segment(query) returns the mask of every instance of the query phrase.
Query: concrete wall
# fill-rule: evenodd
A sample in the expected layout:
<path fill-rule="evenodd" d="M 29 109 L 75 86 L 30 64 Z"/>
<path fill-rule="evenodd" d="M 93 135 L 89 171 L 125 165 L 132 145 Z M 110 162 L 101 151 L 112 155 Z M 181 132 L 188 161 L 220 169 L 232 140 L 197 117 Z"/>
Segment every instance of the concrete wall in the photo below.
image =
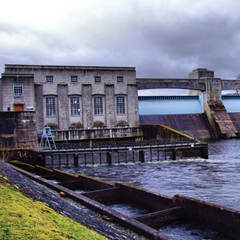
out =
<path fill-rule="evenodd" d="M 25 111 L 29 107 L 33 107 L 33 111 L 35 108 L 35 102 L 34 87 L 34 83 L 33 76 L 3 76 L 2 79 L 2 85 L 1 98 L 2 104 L 1 111 L 14 111 L 14 109 L 15 105 L 22 104 L 24 108 Z M 15 83 L 23 83 L 23 95 L 21 96 L 14 96 L 14 92 L 13 85 Z"/>
<path fill-rule="evenodd" d="M 36 119 L 37 129 L 43 129 L 44 120 L 44 116 L 43 99 L 44 101 L 43 94 L 43 86 L 40 84 L 35 84 L 35 109 L 36 113 L 35 117 Z"/>
<path fill-rule="evenodd" d="M 127 101 L 128 121 L 130 125 L 130 127 L 134 127 L 139 125 L 139 118 L 135 117 L 138 116 L 139 116 L 139 112 L 138 101 L 136 101 L 135 97 L 137 94 L 137 86 L 135 85 L 128 84 L 127 89 Z M 118 118 L 117 120 L 119 120 Z"/>
<path fill-rule="evenodd" d="M 83 112 L 82 110 L 83 120 L 83 124 L 84 128 L 92 128 L 93 120 L 93 116 L 92 118 L 93 113 L 92 106 L 92 86 L 90 84 L 86 85 L 88 84 L 84 85 L 83 84 L 82 97 L 82 106 L 84 110 Z"/>
<path fill-rule="evenodd" d="M 57 109 L 58 115 L 58 125 L 60 129 L 68 129 L 69 127 L 69 107 L 68 90 L 68 86 L 65 84 L 58 84 L 57 88 L 58 102 L 58 111 Z"/>
<path fill-rule="evenodd" d="M 0 148 L 3 149 L 6 147 L 9 149 L 10 148 L 31 148 L 33 149 L 38 147 L 37 135 L 36 128 L 36 123 L 34 119 L 34 112 L 0 112 L 0 122 L 1 120 L 0 129 Z"/>
<path fill-rule="evenodd" d="M 140 116 L 140 124 L 158 125 L 161 124 L 169 127 L 189 135 L 197 139 L 205 139 L 205 140 L 214 138 L 214 136 L 212 132 L 211 133 L 211 128 L 205 115 L 203 114 L 181 114 L 177 115 L 144 115 Z M 157 130 L 152 132 L 148 132 L 149 139 L 150 138 L 156 138 L 157 134 Z"/>
<path fill-rule="evenodd" d="M 205 68 L 198 68 L 194 70 L 190 73 L 189 74 L 189 78 L 192 79 L 197 79 L 204 78 L 208 77 L 207 78 L 211 77 L 214 78 L 214 71 L 210 70 L 208 70 Z"/>

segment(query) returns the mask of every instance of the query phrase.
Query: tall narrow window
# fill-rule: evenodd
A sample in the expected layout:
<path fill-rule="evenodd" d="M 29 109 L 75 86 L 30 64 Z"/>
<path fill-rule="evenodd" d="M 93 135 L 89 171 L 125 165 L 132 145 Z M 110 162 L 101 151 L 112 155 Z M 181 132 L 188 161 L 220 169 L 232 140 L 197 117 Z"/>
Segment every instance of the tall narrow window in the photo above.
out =
<path fill-rule="evenodd" d="M 47 97 L 46 100 L 46 115 L 49 116 L 56 116 L 56 110 L 55 101 L 55 97 Z"/>
<path fill-rule="evenodd" d="M 125 98 L 123 97 L 116 97 L 116 104 L 117 110 L 117 114 L 125 114 Z"/>
<path fill-rule="evenodd" d="M 46 76 L 46 82 L 53 82 L 53 76 Z"/>
<path fill-rule="evenodd" d="M 94 114 L 97 115 L 102 115 L 103 113 L 103 102 L 102 97 L 94 97 Z"/>
<path fill-rule="evenodd" d="M 79 115 L 80 115 L 80 110 L 79 97 L 72 97 L 70 98 L 71 104 L 71 114 L 72 116 Z"/>
<path fill-rule="evenodd" d="M 21 83 L 14 83 L 13 85 L 14 91 L 14 95 L 15 97 L 22 96 L 23 96 L 23 84 Z"/>

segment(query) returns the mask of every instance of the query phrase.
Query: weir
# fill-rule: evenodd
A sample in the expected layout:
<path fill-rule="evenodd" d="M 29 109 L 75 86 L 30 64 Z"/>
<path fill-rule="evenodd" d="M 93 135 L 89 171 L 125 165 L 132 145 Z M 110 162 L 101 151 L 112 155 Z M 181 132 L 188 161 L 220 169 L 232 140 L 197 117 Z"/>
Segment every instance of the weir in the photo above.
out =
<path fill-rule="evenodd" d="M 9 160 L 16 159 L 31 164 L 44 166 L 47 165 L 69 165 L 76 166 L 80 165 L 109 164 L 116 163 L 118 164 L 132 162 L 158 161 L 171 159 L 174 160 L 184 158 L 199 157 L 207 159 L 208 157 L 208 145 L 207 143 L 163 125 L 150 126 L 146 125 L 142 125 L 143 132 L 145 132 L 144 140 L 136 142 L 132 140 L 122 141 L 95 142 L 90 145 L 88 143 L 82 144 L 81 142 L 69 144 L 67 148 L 49 149 L 40 149 L 37 151 L 26 149 L 19 149 L 11 150 L 11 155 L 9 156 Z M 0 152 L 3 158 L 5 151 L 0 149 Z M 152 159 L 154 154 L 157 158 Z"/>

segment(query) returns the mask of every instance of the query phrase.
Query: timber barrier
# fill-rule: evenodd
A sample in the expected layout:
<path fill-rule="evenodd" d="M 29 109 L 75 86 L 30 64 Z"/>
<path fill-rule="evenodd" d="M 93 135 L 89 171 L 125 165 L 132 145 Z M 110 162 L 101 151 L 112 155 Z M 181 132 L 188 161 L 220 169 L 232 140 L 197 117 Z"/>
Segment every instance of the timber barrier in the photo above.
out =
<path fill-rule="evenodd" d="M 56 169 L 52 170 L 39 166 L 33 166 L 25 163 L 17 162 L 13 162 L 13 168 L 31 179 L 41 183 L 67 197 L 101 214 L 103 218 L 117 223 L 149 239 L 173 240 L 174 238 L 170 237 L 158 230 L 163 226 L 178 222 L 193 222 L 199 226 L 203 226 L 214 231 L 221 235 L 222 239 L 226 239 L 229 237 L 233 239 L 240 239 L 240 212 L 234 210 L 177 194 L 173 198 L 159 194 L 119 182 L 111 184 L 104 181 L 83 175 L 76 176 L 71 174 L 66 173 Z M 114 209 L 114 203 L 124 204 L 128 204 L 145 210 L 144 213 L 133 217 L 122 213 Z"/>

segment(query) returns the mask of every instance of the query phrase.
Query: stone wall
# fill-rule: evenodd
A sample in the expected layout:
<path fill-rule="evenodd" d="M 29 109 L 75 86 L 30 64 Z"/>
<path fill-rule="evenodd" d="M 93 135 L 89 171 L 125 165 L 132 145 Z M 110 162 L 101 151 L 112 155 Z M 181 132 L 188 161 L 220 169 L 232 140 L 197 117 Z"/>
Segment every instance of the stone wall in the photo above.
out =
<path fill-rule="evenodd" d="M 2 100 L 1 111 L 14 111 L 15 105 L 23 105 L 23 108 L 25 112 L 28 108 L 32 108 L 32 110 L 35 110 L 35 102 L 34 87 L 34 83 L 33 76 L 32 75 L 26 76 L 28 75 L 22 76 L 7 76 L 3 75 L 2 78 L 2 85 L 1 98 Z M 14 96 L 14 91 L 13 84 L 15 83 L 22 83 L 23 85 L 23 91 L 22 96 Z"/>
<path fill-rule="evenodd" d="M 35 95 L 36 103 L 35 107 L 36 113 L 35 117 L 36 119 L 37 129 L 41 130 L 42 128 L 43 130 L 44 124 L 43 126 L 44 121 L 44 117 L 43 98 L 43 86 L 40 84 L 35 84 Z"/>
<path fill-rule="evenodd" d="M 92 116 L 92 86 L 89 84 L 85 84 L 87 85 L 83 85 L 82 102 L 82 107 L 84 110 L 83 112 L 82 110 L 83 120 L 83 124 L 84 128 L 92 128 L 93 121 Z"/>
<path fill-rule="evenodd" d="M 0 148 L 3 149 L 19 148 L 22 149 L 29 148 L 33 149 L 38 147 L 37 135 L 36 126 L 36 122 L 34 119 L 34 113 L 36 112 L 0 112 L 0 119 L 1 123 L 0 128 Z"/>
<path fill-rule="evenodd" d="M 68 92 L 68 88 L 67 84 L 58 84 L 57 88 L 58 102 L 58 110 L 57 108 L 58 116 L 58 125 L 60 129 L 68 129 L 69 127 L 69 105 Z"/>

